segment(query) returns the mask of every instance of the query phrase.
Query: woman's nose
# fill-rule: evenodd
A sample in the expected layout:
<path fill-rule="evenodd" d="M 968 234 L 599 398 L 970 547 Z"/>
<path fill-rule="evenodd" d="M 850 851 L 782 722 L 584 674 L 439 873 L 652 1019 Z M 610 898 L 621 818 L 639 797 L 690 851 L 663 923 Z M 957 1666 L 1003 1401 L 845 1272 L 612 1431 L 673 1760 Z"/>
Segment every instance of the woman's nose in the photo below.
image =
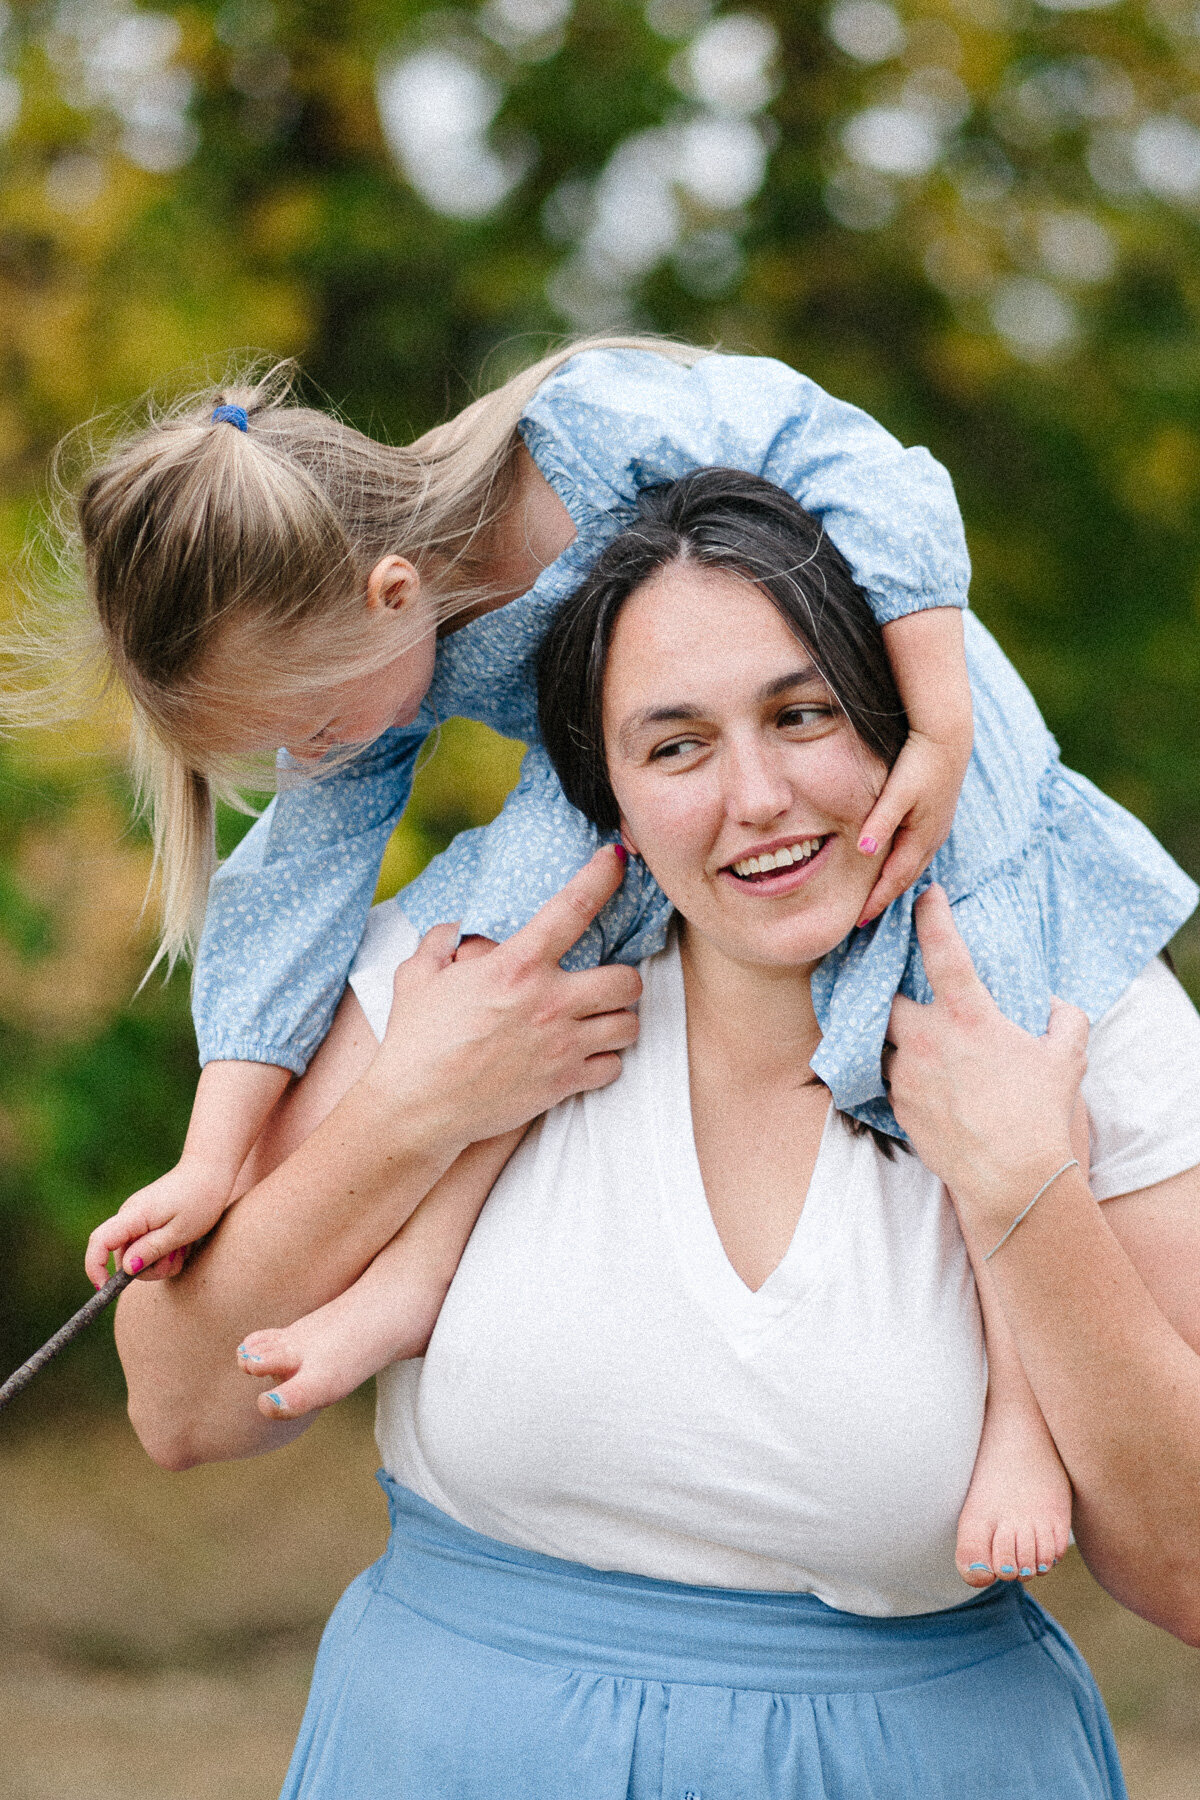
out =
<path fill-rule="evenodd" d="M 726 805 L 728 815 L 739 823 L 758 826 L 772 821 L 790 809 L 793 799 L 792 789 L 778 758 L 769 747 L 756 741 L 730 746 L 727 762 Z"/>

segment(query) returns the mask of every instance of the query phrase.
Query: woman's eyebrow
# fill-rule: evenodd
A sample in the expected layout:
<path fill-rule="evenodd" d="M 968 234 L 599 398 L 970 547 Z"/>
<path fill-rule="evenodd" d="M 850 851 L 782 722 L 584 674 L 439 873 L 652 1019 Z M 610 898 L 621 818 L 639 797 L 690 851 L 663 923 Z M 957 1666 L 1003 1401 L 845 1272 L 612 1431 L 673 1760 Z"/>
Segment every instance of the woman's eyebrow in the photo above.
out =
<path fill-rule="evenodd" d="M 824 683 L 825 678 L 812 662 L 808 662 L 799 668 L 764 685 L 758 692 L 758 698 L 762 700 L 772 699 L 796 686 L 806 685 L 815 681 Z"/>

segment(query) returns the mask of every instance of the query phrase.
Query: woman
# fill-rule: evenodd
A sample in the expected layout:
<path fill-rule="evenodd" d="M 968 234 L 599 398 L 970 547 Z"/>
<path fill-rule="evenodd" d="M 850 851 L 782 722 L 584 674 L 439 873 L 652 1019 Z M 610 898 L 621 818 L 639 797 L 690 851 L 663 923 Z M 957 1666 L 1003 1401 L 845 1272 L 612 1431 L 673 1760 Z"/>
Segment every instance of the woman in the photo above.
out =
<path fill-rule="evenodd" d="M 893 1157 L 831 1112 L 824 1089 L 797 1079 L 818 1045 L 810 980 L 862 911 L 867 880 L 853 851 L 880 769 L 851 718 L 870 710 L 862 694 L 834 693 L 817 652 L 736 565 L 695 567 L 675 556 L 641 571 L 582 640 L 557 633 L 554 692 L 564 729 L 544 721 L 567 791 L 599 820 L 610 806 L 680 915 L 676 943 L 645 965 L 641 1039 L 616 1085 L 558 1106 L 512 1158 L 471 1240 L 425 1359 L 381 1378 L 380 1436 L 396 1527 L 391 1552 L 346 1595 L 325 1638 L 289 1795 L 609 1795 L 1110 1795 L 1124 1792 L 1106 1719 L 1076 1652 L 1017 1586 L 966 1604 L 953 1567 L 953 1524 L 978 1443 L 984 1386 L 978 1315 L 963 1238 L 938 1176 L 952 1183 L 963 1231 L 989 1252 L 1039 1188 L 1058 1177 L 990 1263 L 1026 1368 L 1076 1487 L 1076 1531 L 1092 1565 L 1118 1596 L 1185 1637 L 1200 1638 L 1200 1538 L 1187 1498 L 1200 1471 L 1200 1328 L 1183 1276 L 1200 1241 L 1200 1125 L 1178 1115 L 1200 1070 L 1200 1021 L 1157 964 L 1095 1030 L 1088 1081 L 1097 1208 L 1071 1151 L 1087 1026 L 1064 1008 L 1040 1041 L 1004 1022 L 973 975 L 940 895 L 920 903 L 932 1006 L 896 1005 L 892 1097 L 921 1157 Z M 313 1135 L 308 1153 L 250 1190 L 188 1277 L 126 1296 L 120 1325 L 135 1421 L 163 1461 L 245 1452 L 279 1439 L 214 1373 L 229 1335 L 284 1303 L 287 1272 L 327 1298 L 391 1236 L 385 1221 L 437 1180 L 468 1138 L 517 1122 L 518 1095 L 500 1091 L 490 1044 L 529 1045 L 519 1019 L 485 1031 L 478 998 L 513 992 L 513 943 L 472 966 L 439 967 L 437 942 L 399 967 L 405 1025 Z M 327 1097 L 365 1056 L 351 1001 L 325 1061 Z M 378 1171 L 321 1231 L 318 1183 L 360 1187 L 371 1134 Z M 492 1146 L 452 1169 L 431 1199 L 453 1211 L 479 1166 L 508 1148 Z M 562 916 L 543 929 L 542 964 L 561 951 Z M 798 862 L 762 866 L 793 842 L 807 846 Z M 529 980 L 529 941 L 514 959 Z"/>

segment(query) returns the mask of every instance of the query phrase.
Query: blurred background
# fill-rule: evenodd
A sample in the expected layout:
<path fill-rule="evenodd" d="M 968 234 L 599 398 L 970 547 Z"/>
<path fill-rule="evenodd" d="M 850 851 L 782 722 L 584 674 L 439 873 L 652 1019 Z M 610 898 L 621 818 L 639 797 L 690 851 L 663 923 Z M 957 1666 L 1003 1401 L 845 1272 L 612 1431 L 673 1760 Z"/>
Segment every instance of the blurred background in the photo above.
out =
<path fill-rule="evenodd" d="M 1200 874 L 1200 29 L 1197 0 L 861 0 L 745 5 L 686 0 L 493 0 L 459 9 L 395 0 L 248 0 L 149 7 L 123 0 L 0 1 L 0 597 L 6 605 L 41 578 L 50 457 L 61 436 L 245 349 L 297 357 L 311 389 L 364 429 L 401 441 L 576 330 L 635 325 L 785 359 L 935 453 L 954 474 L 976 565 L 972 602 L 1028 678 L 1068 760 L 1137 812 L 1193 874 Z M 38 1385 L 0 1429 L 0 1541 L 15 1549 L 0 1586 L 0 1637 L 7 1651 L 0 1784 L 12 1795 L 271 1796 L 299 1713 L 312 1643 L 335 1593 L 382 1542 L 365 1405 L 352 1402 L 292 1450 L 256 1466 L 166 1478 L 145 1462 L 124 1425 L 110 1332 L 99 1330 Z M 69 733 L 10 739 L 0 751 L 0 1358 L 11 1368 L 85 1295 L 79 1252 L 89 1228 L 178 1155 L 196 1072 L 185 976 L 133 993 L 151 954 L 145 836 L 130 820 L 118 715 Z M 1139 1796 L 1200 1796 L 1200 1658 L 1111 1607 L 1074 1565 L 1054 1593 L 1103 1679 Z M 447 726 L 383 869 L 390 892 L 460 827 L 491 817 L 516 773 L 520 751 L 474 727 Z M 1200 993 L 1200 935 L 1185 930 L 1174 947 L 1183 977 Z"/>

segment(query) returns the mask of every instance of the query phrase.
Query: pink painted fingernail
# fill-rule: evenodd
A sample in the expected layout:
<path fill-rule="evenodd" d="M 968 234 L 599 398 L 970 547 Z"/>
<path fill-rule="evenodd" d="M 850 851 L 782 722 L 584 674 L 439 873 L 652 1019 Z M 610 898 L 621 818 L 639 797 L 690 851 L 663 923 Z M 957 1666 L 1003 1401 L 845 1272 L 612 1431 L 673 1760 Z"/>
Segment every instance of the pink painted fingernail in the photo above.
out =
<path fill-rule="evenodd" d="M 869 856 L 875 854 L 878 849 L 878 844 L 876 839 L 869 835 L 865 835 L 859 839 L 858 847 L 861 852 Z"/>
<path fill-rule="evenodd" d="M 134 1274 L 140 1273 L 144 1266 L 144 1262 L 142 1258 L 136 1256 L 131 1258 L 128 1264 L 129 1271 Z"/>
<path fill-rule="evenodd" d="M 613 846 L 618 858 L 623 866 L 628 860 L 628 853 L 624 846 L 618 843 Z"/>

